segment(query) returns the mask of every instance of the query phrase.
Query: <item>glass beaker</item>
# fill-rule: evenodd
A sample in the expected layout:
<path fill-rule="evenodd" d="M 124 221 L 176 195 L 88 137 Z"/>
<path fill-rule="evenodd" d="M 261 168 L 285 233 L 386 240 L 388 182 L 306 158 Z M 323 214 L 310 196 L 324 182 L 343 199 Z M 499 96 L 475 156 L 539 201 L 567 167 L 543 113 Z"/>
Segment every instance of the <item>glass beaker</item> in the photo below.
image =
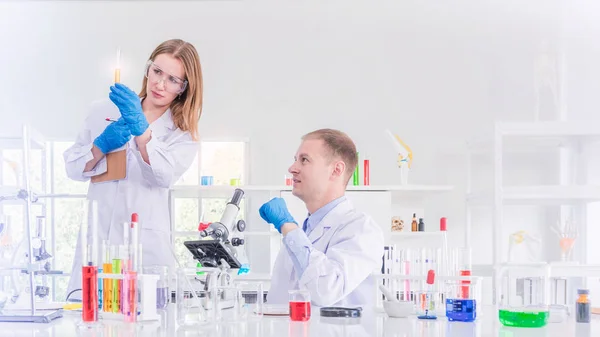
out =
<path fill-rule="evenodd" d="M 549 315 L 548 296 L 547 267 L 543 264 L 526 264 L 522 265 L 509 265 L 501 267 L 497 284 L 500 288 L 498 293 L 499 299 L 499 320 L 503 325 L 513 327 L 544 327 L 548 322 Z"/>
<path fill-rule="evenodd" d="M 292 321 L 308 321 L 311 315 L 311 311 L 310 294 L 308 290 L 289 290 L 289 316 Z"/>
<path fill-rule="evenodd" d="M 435 291 L 425 290 L 415 292 L 415 304 L 417 317 L 435 317 L 437 316 L 436 312 L 437 308 L 436 303 L 438 299 L 439 292 Z"/>
<path fill-rule="evenodd" d="M 151 275 L 158 275 L 159 277 L 157 284 L 156 293 L 156 309 L 166 309 L 170 301 L 169 276 L 169 268 L 166 266 L 160 266 L 156 265 L 154 266 L 149 266 L 143 267 L 143 273 Z"/>
<path fill-rule="evenodd" d="M 449 321 L 454 321 L 471 322 L 477 319 L 477 303 L 481 304 L 481 298 L 482 294 L 481 287 L 481 278 L 469 277 L 469 280 L 451 280 L 446 283 L 446 298 L 445 302 L 446 316 Z"/>
<path fill-rule="evenodd" d="M 204 274 L 199 276 L 197 268 L 183 268 L 178 270 L 177 275 L 177 291 L 176 295 L 177 311 L 177 323 L 182 326 L 187 326 L 204 325 L 218 322 L 220 314 L 218 299 L 218 288 L 215 286 L 210 289 L 205 289 L 205 281 L 199 278 L 209 277 L 216 272 L 207 270 L 207 268 L 203 268 Z"/>
<path fill-rule="evenodd" d="M 244 282 L 236 282 L 236 288 L 240 290 L 242 298 L 241 301 L 244 306 L 244 310 L 249 318 L 251 317 L 260 318 L 264 315 L 264 309 L 265 297 L 263 287 L 263 283 L 260 281 L 255 282 L 251 281 L 246 281 Z"/>
<path fill-rule="evenodd" d="M 248 308 L 245 304 L 244 298 L 242 294 L 242 290 L 236 286 L 227 286 L 225 287 L 218 287 L 218 291 L 220 304 L 222 310 L 227 310 L 228 314 L 221 317 L 221 321 L 226 322 L 238 322 L 246 320 L 248 317 Z"/>

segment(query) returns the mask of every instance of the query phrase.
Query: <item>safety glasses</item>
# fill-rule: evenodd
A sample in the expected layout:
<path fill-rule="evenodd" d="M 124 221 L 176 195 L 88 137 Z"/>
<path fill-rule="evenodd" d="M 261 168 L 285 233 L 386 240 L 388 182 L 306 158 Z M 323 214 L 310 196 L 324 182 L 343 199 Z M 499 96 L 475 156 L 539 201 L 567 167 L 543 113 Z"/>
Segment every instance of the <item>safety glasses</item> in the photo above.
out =
<path fill-rule="evenodd" d="M 157 65 L 151 60 L 149 60 L 146 65 L 145 74 L 146 78 L 153 83 L 158 83 L 161 81 L 163 81 L 166 91 L 172 93 L 179 94 L 183 92 L 186 88 L 188 83 L 187 80 L 183 80 L 164 71 Z"/>

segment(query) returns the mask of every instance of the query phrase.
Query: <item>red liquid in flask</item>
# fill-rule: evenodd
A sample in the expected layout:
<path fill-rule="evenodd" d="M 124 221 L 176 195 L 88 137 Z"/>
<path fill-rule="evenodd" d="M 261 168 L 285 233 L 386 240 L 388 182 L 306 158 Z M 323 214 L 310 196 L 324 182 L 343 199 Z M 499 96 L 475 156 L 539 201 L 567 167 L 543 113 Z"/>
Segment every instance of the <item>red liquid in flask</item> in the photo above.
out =
<path fill-rule="evenodd" d="M 290 313 L 290 317 L 292 321 L 306 321 L 310 319 L 311 313 L 311 309 L 310 302 L 289 302 Z"/>
<path fill-rule="evenodd" d="M 82 320 L 85 322 L 94 322 L 98 320 L 98 301 L 97 270 L 97 266 L 83 266 L 82 269 Z"/>

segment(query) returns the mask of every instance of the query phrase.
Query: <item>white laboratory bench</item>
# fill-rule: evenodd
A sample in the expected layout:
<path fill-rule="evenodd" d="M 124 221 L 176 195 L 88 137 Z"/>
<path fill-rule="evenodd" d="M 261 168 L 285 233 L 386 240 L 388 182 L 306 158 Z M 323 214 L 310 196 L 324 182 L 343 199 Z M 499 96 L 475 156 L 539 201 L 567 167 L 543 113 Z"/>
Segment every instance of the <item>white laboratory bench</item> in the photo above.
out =
<path fill-rule="evenodd" d="M 63 317 L 47 324 L 15 323 L 0 323 L 0 336 L 23 337 L 39 336 L 50 337 L 87 336 L 94 337 L 149 336 L 172 337 L 178 336 L 193 337 L 248 337 L 291 336 L 295 337 L 314 336 L 332 336 L 409 337 L 413 336 L 426 337 L 443 336 L 466 337 L 485 336 L 520 337 L 540 336 L 547 337 L 585 337 L 600 336 L 600 317 L 594 317 L 591 324 L 577 324 L 571 316 L 569 321 L 561 323 L 549 323 L 545 328 L 509 328 L 501 326 L 492 308 L 485 308 L 483 313 L 474 323 L 448 322 L 444 317 L 434 321 L 419 320 L 414 317 L 406 318 L 388 318 L 385 313 L 365 311 L 359 321 L 347 321 L 343 319 L 327 319 L 319 317 L 319 310 L 315 306 L 309 322 L 291 322 L 288 317 L 276 317 L 264 316 L 263 318 L 234 323 L 225 323 L 199 328 L 179 328 L 175 322 L 175 307 L 171 304 L 168 310 L 161 312 L 161 322 L 128 324 L 111 321 L 102 321 L 102 327 L 95 329 L 81 329 L 77 325 L 81 315 L 77 312 L 65 312 Z M 223 315 L 227 315 L 227 310 L 223 310 Z"/>

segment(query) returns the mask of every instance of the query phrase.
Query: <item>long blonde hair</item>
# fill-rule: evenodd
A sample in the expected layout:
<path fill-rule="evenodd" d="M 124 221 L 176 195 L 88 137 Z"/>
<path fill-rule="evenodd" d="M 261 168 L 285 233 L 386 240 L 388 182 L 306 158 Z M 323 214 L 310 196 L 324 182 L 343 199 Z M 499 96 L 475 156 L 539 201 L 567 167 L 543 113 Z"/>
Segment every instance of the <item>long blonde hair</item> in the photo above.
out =
<path fill-rule="evenodd" d="M 171 103 L 170 107 L 173 121 L 176 126 L 183 131 L 189 131 L 194 140 L 198 139 L 198 122 L 202 112 L 203 90 L 203 80 L 200 60 L 197 51 L 193 45 L 180 39 L 171 39 L 162 43 L 154 50 L 150 56 L 150 60 L 154 61 L 157 56 L 161 54 L 169 54 L 178 59 L 182 62 L 185 73 L 185 78 L 188 82 L 186 89 Z M 144 99 L 147 95 L 147 78 L 144 76 L 141 91 L 138 95 Z"/>

